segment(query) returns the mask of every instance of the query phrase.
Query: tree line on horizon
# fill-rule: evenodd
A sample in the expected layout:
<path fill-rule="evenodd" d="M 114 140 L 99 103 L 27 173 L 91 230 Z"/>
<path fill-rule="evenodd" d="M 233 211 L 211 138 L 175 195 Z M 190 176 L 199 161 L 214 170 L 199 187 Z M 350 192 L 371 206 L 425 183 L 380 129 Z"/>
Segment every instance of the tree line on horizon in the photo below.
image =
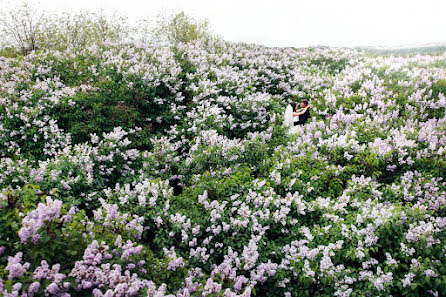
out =
<path fill-rule="evenodd" d="M 179 12 L 165 11 L 158 14 L 154 19 L 142 18 L 138 19 L 135 24 L 131 24 L 126 16 L 114 11 L 110 14 L 102 10 L 91 10 L 85 9 L 74 12 L 67 11 L 60 13 L 42 11 L 36 4 L 31 3 L 27 0 L 22 0 L 18 5 L 4 4 L 0 12 L 0 56 L 11 56 L 24 55 L 36 50 L 47 49 L 65 50 L 70 49 L 75 51 L 93 45 L 99 45 L 105 42 L 112 42 L 120 44 L 128 42 L 139 42 L 174 45 L 180 42 L 186 42 L 202 38 L 209 39 L 222 38 L 214 34 L 207 19 L 197 19 L 183 11 Z"/>

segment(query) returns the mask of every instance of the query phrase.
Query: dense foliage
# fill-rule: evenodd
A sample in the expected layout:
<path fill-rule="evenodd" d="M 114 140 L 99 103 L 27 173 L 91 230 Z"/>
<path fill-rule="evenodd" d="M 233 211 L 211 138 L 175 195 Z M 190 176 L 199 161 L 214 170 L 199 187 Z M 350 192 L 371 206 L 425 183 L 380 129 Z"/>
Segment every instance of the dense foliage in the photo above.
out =
<path fill-rule="evenodd" d="M 326 48 L 288 49 L 207 40 L 177 44 L 174 48 L 111 44 L 87 48 L 77 52 L 43 51 L 16 58 L 0 58 L 0 296 L 371 296 L 438 296 L 446 290 L 446 167 L 446 82 L 443 56 L 368 58 L 354 51 Z M 309 99 L 312 118 L 304 126 L 284 127 L 283 114 L 288 102 Z"/>

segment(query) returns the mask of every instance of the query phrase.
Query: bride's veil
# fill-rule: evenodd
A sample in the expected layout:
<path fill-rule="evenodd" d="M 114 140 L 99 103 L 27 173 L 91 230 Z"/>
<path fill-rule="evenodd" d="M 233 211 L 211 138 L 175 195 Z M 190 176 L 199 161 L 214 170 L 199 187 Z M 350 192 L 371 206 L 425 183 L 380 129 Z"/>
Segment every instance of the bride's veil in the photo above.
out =
<path fill-rule="evenodd" d="M 293 126 L 293 110 L 291 105 L 289 103 L 285 111 L 284 118 L 284 125 L 289 126 Z"/>

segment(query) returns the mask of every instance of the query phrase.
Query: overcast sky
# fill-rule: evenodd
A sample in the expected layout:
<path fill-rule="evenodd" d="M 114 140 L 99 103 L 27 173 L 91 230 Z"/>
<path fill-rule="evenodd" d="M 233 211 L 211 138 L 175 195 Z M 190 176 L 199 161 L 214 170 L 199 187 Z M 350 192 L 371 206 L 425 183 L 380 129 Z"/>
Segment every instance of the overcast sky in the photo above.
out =
<path fill-rule="evenodd" d="M 424 0 L 420 1 L 406 0 L 249 0 L 223 0 L 219 1 L 207 0 L 32 0 L 31 2 L 39 2 L 44 10 L 75 10 L 83 8 L 102 9 L 109 11 L 116 10 L 126 15 L 131 19 L 154 16 L 163 10 L 183 11 L 197 18 L 207 18 L 215 32 L 227 40 L 250 42 L 272 46 L 294 46 L 299 47 L 315 45 L 343 46 L 370 45 L 379 45 L 388 46 L 419 43 L 446 42 L 446 0 Z"/>

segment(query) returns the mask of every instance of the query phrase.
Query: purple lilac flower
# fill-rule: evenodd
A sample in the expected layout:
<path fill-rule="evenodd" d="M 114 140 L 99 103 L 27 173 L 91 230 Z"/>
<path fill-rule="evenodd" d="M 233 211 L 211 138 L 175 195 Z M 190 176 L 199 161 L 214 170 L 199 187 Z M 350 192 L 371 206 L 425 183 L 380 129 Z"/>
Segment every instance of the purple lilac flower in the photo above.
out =
<path fill-rule="evenodd" d="M 22 243 L 26 242 L 28 238 L 35 236 L 38 231 L 43 225 L 45 222 L 49 222 L 53 221 L 59 217 L 60 211 L 62 205 L 62 201 L 58 200 L 54 200 L 47 196 L 46 200 L 46 204 L 39 203 L 36 209 L 28 213 L 22 221 L 22 227 L 19 231 L 19 236 Z M 34 243 L 39 239 L 37 237 L 32 239 Z"/>

